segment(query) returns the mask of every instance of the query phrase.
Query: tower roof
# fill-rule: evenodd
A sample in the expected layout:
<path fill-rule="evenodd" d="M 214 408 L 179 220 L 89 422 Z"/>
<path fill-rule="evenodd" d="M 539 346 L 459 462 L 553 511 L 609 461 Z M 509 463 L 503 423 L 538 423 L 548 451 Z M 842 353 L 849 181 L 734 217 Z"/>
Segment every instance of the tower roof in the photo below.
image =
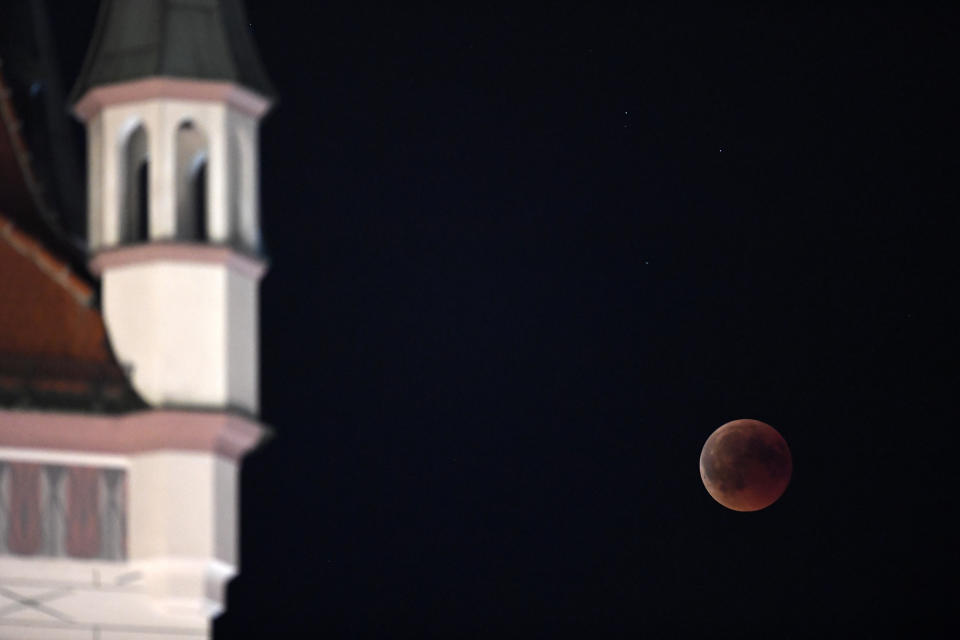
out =
<path fill-rule="evenodd" d="M 266 74 L 250 34 L 241 0 L 102 0 L 96 28 L 81 72 L 70 98 L 71 104 L 76 102 L 93 87 L 158 76 L 190 79 L 235 82 L 268 98 L 274 97 L 273 88 Z"/>

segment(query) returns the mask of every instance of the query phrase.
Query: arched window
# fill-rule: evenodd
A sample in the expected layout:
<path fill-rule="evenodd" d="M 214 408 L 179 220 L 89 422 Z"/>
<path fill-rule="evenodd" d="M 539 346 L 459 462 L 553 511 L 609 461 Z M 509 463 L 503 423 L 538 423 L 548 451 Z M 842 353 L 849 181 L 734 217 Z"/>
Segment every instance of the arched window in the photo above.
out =
<path fill-rule="evenodd" d="M 208 146 L 206 135 L 192 122 L 186 121 L 179 126 L 176 133 L 177 173 L 177 238 L 203 241 L 208 238 L 206 170 L 207 166 Z"/>
<path fill-rule="evenodd" d="M 205 157 L 196 168 L 192 182 L 194 207 L 197 233 L 196 237 L 201 240 L 205 240 L 209 239 L 208 225 L 207 201 L 206 197 L 207 189 L 207 163 Z"/>
<path fill-rule="evenodd" d="M 146 242 L 149 236 L 149 165 L 147 135 L 143 125 L 138 125 L 128 136 L 125 143 L 123 157 L 123 196 L 121 201 L 122 211 L 119 222 L 119 238 L 122 243 Z"/>
<path fill-rule="evenodd" d="M 138 164 L 136 171 L 136 201 L 135 205 L 136 211 L 136 221 L 134 227 L 133 236 L 132 240 L 136 242 L 147 242 L 149 237 L 149 163 L 146 158 Z"/>

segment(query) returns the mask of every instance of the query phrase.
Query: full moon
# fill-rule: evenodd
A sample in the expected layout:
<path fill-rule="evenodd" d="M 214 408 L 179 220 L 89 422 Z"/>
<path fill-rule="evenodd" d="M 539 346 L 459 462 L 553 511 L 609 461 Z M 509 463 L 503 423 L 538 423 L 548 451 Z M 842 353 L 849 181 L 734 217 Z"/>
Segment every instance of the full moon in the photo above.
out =
<path fill-rule="evenodd" d="M 704 444 L 699 461 L 700 474 L 706 490 L 720 504 L 732 510 L 744 512 L 764 509 L 776 501 L 784 492 L 790 480 L 792 472 L 792 458 L 786 441 L 774 428 L 764 422 L 748 419 L 741 419 L 726 423 L 713 432 Z"/>

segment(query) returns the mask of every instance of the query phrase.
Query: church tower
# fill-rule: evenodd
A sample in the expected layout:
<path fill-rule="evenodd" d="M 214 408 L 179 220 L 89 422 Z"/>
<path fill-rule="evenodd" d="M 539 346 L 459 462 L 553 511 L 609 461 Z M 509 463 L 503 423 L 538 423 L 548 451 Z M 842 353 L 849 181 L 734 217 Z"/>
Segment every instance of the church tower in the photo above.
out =
<path fill-rule="evenodd" d="M 261 254 L 258 199 L 257 130 L 272 93 L 252 43 L 237 0 L 199 0 L 187 3 L 170 0 L 104 0 L 93 42 L 74 93 L 76 114 L 85 122 L 88 140 L 88 235 L 93 271 L 102 277 L 103 311 L 114 349 L 121 362 L 129 366 L 134 387 L 151 406 L 258 413 L 257 288 L 265 267 Z"/>
<path fill-rule="evenodd" d="M 176 412 L 184 424 L 215 418 L 248 422 L 259 412 L 258 287 L 265 270 L 259 229 L 257 135 L 259 121 L 269 107 L 272 91 L 250 37 L 239 0 L 104 0 L 89 53 L 73 93 L 75 114 L 86 124 L 88 152 L 88 235 L 92 271 L 100 276 L 103 318 L 117 359 L 127 368 L 133 388 L 158 413 Z M 131 479 L 129 557 L 164 564 L 154 587 L 159 594 L 213 614 L 221 607 L 223 582 L 236 569 L 236 465 L 216 451 L 201 454 L 159 448 L 138 478 Z"/>
<path fill-rule="evenodd" d="M 82 334 L 110 346 L 105 354 L 90 346 L 98 361 L 80 381 L 44 383 L 62 396 L 78 389 L 68 404 L 53 408 L 24 402 L 0 410 L 0 638 L 207 638 L 213 618 L 225 609 L 226 584 L 238 571 L 238 472 L 241 458 L 261 440 L 264 429 L 259 422 L 258 289 L 266 267 L 260 235 L 257 132 L 274 95 L 253 44 L 240 0 L 103 0 L 93 39 L 70 103 L 87 130 L 89 265 L 100 282 L 100 313 L 89 307 L 93 298 L 80 284 L 44 282 L 61 305 L 84 307 L 81 315 L 46 316 L 51 327 L 20 327 L 25 336 L 12 349 L 40 330 L 62 336 L 67 322 Z M 9 260 L 25 272 L 57 262 L 8 226 Z M 103 370 L 126 373 L 112 397 L 103 395 Z M 0 391 L 27 378 L 0 374 Z M 46 357 L 54 378 L 68 369 Z M 107 410 L 104 398 L 132 398 Z"/>

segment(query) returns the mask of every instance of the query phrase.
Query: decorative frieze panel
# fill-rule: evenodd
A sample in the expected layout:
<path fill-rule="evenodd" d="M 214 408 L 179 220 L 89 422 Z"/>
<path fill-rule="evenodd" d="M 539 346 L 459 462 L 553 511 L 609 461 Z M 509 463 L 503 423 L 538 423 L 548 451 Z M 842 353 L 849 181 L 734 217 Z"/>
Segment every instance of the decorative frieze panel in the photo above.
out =
<path fill-rule="evenodd" d="M 122 469 L 18 462 L 0 460 L 0 555 L 66 557 L 82 559 L 123 560 L 126 556 L 126 471 Z"/>

